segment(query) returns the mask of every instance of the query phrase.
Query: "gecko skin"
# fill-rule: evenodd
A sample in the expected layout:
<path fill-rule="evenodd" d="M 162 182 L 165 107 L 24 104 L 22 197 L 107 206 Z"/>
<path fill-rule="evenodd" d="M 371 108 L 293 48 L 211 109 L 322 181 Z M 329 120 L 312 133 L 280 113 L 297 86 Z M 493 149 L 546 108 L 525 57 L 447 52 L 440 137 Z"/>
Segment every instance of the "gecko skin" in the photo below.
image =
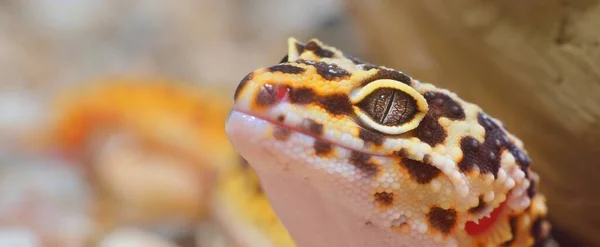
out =
<path fill-rule="evenodd" d="M 233 145 L 255 170 L 275 211 L 299 247 L 349 247 L 368 246 L 387 247 L 412 246 L 541 246 L 548 237 L 550 226 L 546 219 L 547 211 L 544 196 L 536 192 L 539 177 L 531 169 L 530 160 L 520 140 L 508 132 L 501 122 L 489 116 L 477 105 L 464 101 L 452 92 L 417 80 L 397 70 L 366 63 L 344 54 L 339 50 L 314 39 L 304 45 L 290 37 L 287 56 L 279 64 L 251 72 L 241 81 L 234 95 L 234 106 L 226 125 L 227 133 Z"/>

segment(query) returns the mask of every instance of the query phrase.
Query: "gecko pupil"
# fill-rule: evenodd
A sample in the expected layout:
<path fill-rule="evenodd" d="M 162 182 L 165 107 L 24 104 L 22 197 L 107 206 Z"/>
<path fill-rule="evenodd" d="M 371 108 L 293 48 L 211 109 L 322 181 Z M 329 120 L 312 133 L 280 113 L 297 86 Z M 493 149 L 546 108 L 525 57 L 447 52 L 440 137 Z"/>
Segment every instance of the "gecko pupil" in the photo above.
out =
<path fill-rule="evenodd" d="M 418 111 L 416 100 L 408 94 L 398 89 L 392 88 L 379 88 L 372 92 L 356 105 L 360 108 L 376 122 L 388 126 L 398 126 L 410 121 L 414 118 Z"/>

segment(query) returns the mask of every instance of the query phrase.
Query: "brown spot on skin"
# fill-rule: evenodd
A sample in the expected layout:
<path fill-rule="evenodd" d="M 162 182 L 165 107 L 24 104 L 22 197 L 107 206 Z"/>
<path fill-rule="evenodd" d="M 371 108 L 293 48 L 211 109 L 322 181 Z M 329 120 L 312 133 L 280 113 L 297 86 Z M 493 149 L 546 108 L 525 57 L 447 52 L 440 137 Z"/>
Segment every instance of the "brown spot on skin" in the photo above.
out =
<path fill-rule="evenodd" d="M 328 50 L 320 46 L 320 45 L 313 41 L 309 41 L 311 42 L 308 42 L 304 48 L 304 49 L 312 51 L 315 55 L 321 58 L 330 58 L 334 56 L 334 52 Z"/>
<path fill-rule="evenodd" d="M 416 180 L 420 184 L 426 184 L 438 176 L 441 172 L 439 169 L 431 165 L 419 161 L 406 158 L 401 158 L 400 165 L 406 169 L 412 179 Z"/>
<path fill-rule="evenodd" d="M 428 103 L 429 107 L 429 111 L 433 113 L 432 115 L 436 116 L 437 118 L 441 117 L 445 117 L 454 120 L 461 120 L 465 119 L 464 109 L 448 95 L 440 92 L 428 92 L 424 94 L 424 96 Z"/>
<path fill-rule="evenodd" d="M 303 68 L 287 64 L 284 64 L 280 65 L 276 65 L 269 68 L 267 69 L 271 72 L 280 72 L 288 74 L 297 74 L 304 73 L 306 70 Z"/>
<path fill-rule="evenodd" d="M 359 138 L 361 138 L 365 143 L 370 143 L 374 144 L 378 146 L 382 145 L 385 139 L 386 138 L 382 135 L 369 130 L 364 129 L 360 129 L 359 132 Z"/>
<path fill-rule="evenodd" d="M 370 221 L 366 221 L 364 224 L 368 226 L 370 226 L 374 224 Z"/>
<path fill-rule="evenodd" d="M 301 54 L 304 51 L 305 47 L 305 46 L 299 43 L 297 43 L 295 44 L 296 50 L 299 53 L 297 54 Z"/>
<path fill-rule="evenodd" d="M 542 232 L 542 224 L 543 220 L 541 217 L 537 217 L 531 226 L 531 236 L 533 236 L 536 240 L 541 237 L 540 236 Z"/>
<path fill-rule="evenodd" d="M 443 142 L 447 136 L 445 129 L 439 124 L 436 118 L 428 113 L 422 120 L 418 126 L 414 131 L 417 138 L 433 147 L 438 144 Z"/>
<path fill-rule="evenodd" d="M 394 193 L 390 192 L 378 192 L 373 195 L 375 200 L 378 204 L 379 206 L 384 207 L 388 207 L 392 205 L 394 201 Z"/>
<path fill-rule="evenodd" d="M 366 64 L 365 62 L 353 56 L 347 55 L 345 55 L 346 58 L 350 60 L 355 64 L 358 65 L 362 64 Z"/>
<path fill-rule="evenodd" d="M 346 70 L 340 67 L 335 64 L 327 64 L 322 62 L 318 62 L 315 66 L 317 70 L 317 73 L 325 79 L 328 80 L 340 80 L 345 79 L 351 76 L 351 74 Z"/>
<path fill-rule="evenodd" d="M 270 84 L 265 84 L 263 85 L 262 85 L 256 97 L 255 101 L 257 105 L 262 106 L 269 106 L 275 104 L 277 101 L 277 90 L 276 90 L 274 85 Z"/>
<path fill-rule="evenodd" d="M 453 209 L 443 209 L 439 207 L 432 207 L 430 211 L 427 215 L 428 220 L 431 227 L 445 234 L 449 234 L 456 225 L 457 215 L 456 211 Z"/>
<path fill-rule="evenodd" d="M 469 136 L 463 138 L 460 143 L 463 154 L 463 158 L 458 164 L 458 166 L 462 172 L 469 171 L 476 166 L 478 167 L 481 173 L 492 173 L 496 178 L 500 165 L 500 155 L 502 151 L 510 147 L 510 142 L 505 132 L 485 114 L 479 112 L 478 121 L 485 129 L 485 133 L 484 142 L 482 143 Z"/>
<path fill-rule="evenodd" d="M 314 67 L 319 75 L 325 79 L 331 81 L 336 80 L 341 80 L 347 78 L 351 76 L 350 72 L 340 67 L 335 64 L 330 64 L 322 62 L 318 62 L 307 60 L 298 60 L 295 62 L 309 65 Z"/>
<path fill-rule="evenodd" d="M 455 120 L 461 120 L 465 118 L 464 109 L 449 96 L 443 93 L 435 92 L 428 92 L 424 94 L 430 109 L 427 114 L 415 130 L 415 136 L 424 142 L 432 146 L 442 143 L 447 138 L 447 134 L 443 127 L 438 122 L 439 118 L 444 117 Z"/>
<path fill-rule="evenodd" d="M 285 120 L 285 115 L 280 115 L 277 117 L 277 121 L 282 122 L 286 121 Z"/>
<path fill-rule="evenodd" d="M 350 156 L 349 161 L 350 163 L 356 167 L 368 177 L 371 177 L 377 174 L 378 170 L 378 166 L 372 163 L 373 162 L 369 162 L 371 156 L 363 153 L 353 151 Z"/>
<path fill-rule="evenodd" d="M 319 139 L 315 139 L 314 145 L 315 153 L 316 155 L 320 156 L 324 156 L 330 153 L 332 149 L 332 148 L 331 144 L 325 141 Z"/>
<path fill-rule="evenodd" d="M 248 74 L 247 74 L 241 81 L 238 85 L 235 91 L 234 96 L 234 100 L 237 100 L 239 96 L 239 95 L 247 83 L 248 81 L 252 80 L 254 73 L 252 72 Z"/>
<path fill-rule="evenodd" d="M 336 115 L 349 115 L 353 113 L 352 105 L 347 95 L 341 93 L 337 94 L 327 95 L 317 97 L 316 93 L 312 89 L 308 88 L 289 88 L 289 99 L 291 103 L 300 104 L 307 104 L 315 102 L 321 106 L 330 113 Z"/>
<path fill-rule="evenodd" d="M 300 104 L 307 104 L 313 102 L 315 99 L 315 92 L 310 88 L 291 88 L 289 92 L 289 98 L 291 103 Z"/>
<path fill-rule="evenodd" d="M 368 71 L 372 69 L 380 69 L 381 67 L 376 65 L 370 64 L 367 64 L 363 65 L 362 69 L 366 71 Z"/>
<path fill-rule="evenodd" d="M 280 141 L 284 141 L 288 140 L 291 135 L 291 131 L 290 129 L 279 126 L 275 126 L 273 131 L 273 135 L 275 138 L 276 139 Z"/>
<path fill-rule="evenodd" d="M 527 190 L 527 194 L 529 198 L 533 198 L 536 195 L 537 191 L 536 189 L 537 185 L 537 181 L 530 179 L 530 184 Z"/>
<path fill-rule="evenodd" d="M 300 126 L 300 128 L 309 133 L 314 135 L 319 136 L 323 133 L 323 124 L 321 124 L 311 119 L 307 118 L 303 120 Z"/>
<path fill-rule="evenodd" d="M 514 157 L 517 164 L 523 171 L 527 173 L 527 170 L 530 165 L 531 161 L 529 157 L 525 152 L 520 149 L 515 145 L 512 143 L 508 143 L 508 148 L 511 153 Z"/>
<path fill-rule="evenodd" d="M 542 217 L 537 217 L 535 221 L 533 223 L 531 227 L 531 231 L 530 233 L 533 238 L 534 238 L 535 242 L 534 246 L 544 246 L 545 242 L 548 240 L 549 236 L 549 223 Z"/>
<path fill-rule="evenodd" d="M 319 99 L 319 104 L 326 110 L 330 113 L 336 115 L 351 115 L 353 112 L 352 105 L 347 95 L 339 93 L 341 94 L 335 94 L 324 96 Z"/>
<path fill-rule="evenodd" d="M 280 61 L 279 63 L 283 63 L 288 62 L 289 58 L 288 54 L 287 56 L 286 54 Z"/>
<path fill-rule="evenodd" d="M 389 79 L 402 82 L 403 83 L 409 85 L 411 84 L 411 78 L 407 75 L 401 72 L 392 69 L 373 67 L 375 66 L 370 66 L 364 65 L 363 69 L 369 70 L 374 68 L 379 69 L 374 75 L 364 80 L 360 83 L 361 86 L 365 86 L 370 83 L 377 80 L 384 79 Z"/>
<path fill-rule="evenodd" d="M 509 218 L 509 225 L 511 233 L 511 239 L 503 243 L 503 246 L 510 246 L 514 241 L 516 236 L 517 224 L 517 218 L 516 216 L 512 216 L 510 217 Z"/>
<path fill-rule="evenodd" d="M 395 151 L 394 150 L 394 154 L 397 156 L 402 157 L 406 157 L 408 153 L 406 149 L 404 148 L 399 149 L 401 150 Z"/>
<path fill-rule="evenodd" d="M 486 203 L 484 201 L 482 196 L 479 197 L 479 202 L 477 206 L 473 207 L 468 210 L 470 213 L 475 214 L 481 212 L 486 207 Z"/>
<path fill-rule="evenodd" d="M 423 157 L 423 163 L 430 164 L 431 160 L 431 155 L 427 154 L 426 153 Z"/>

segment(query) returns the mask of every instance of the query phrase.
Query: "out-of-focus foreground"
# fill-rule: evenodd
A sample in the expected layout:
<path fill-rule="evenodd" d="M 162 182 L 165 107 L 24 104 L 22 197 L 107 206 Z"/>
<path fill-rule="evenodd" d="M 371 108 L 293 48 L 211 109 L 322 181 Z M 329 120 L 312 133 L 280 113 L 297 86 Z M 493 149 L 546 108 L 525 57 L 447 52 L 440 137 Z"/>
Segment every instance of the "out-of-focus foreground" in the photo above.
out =
<path fill-rule="evenodd" d="M 597 1 L 504 1 L 496 3 L 476 0 L 438 1 L 239 1 L 148 1 L 84 0 L 76 1 L 0 1 L 0 205 L 0 246 L 294 246 L 260 190 L 257 180 L 228 143 L 223 129 L 235 86 L 247 72 L 278 62 L 285 53 L 289 35 L 304 40 L 314 37 L 368 61 L 402 70 L 415 77 L 451 89 L 499 118 L 524 141 L 541 176 L 541 191 L 547 195 L 550 213 L 559 240 L 576 239 L 590 245 L 600 245 L 600 191 L 593 185 L 599 171 L 595 154 L 600 154 L 600 57 L 599 43 L 600 5 Z"/>

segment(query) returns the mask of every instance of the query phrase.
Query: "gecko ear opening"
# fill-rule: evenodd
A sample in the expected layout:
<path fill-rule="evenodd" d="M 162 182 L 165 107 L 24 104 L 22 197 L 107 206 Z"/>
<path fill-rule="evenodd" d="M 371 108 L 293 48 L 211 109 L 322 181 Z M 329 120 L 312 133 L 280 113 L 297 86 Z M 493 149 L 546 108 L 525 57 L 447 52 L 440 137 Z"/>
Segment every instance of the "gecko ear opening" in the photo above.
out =
<path fill-rule="evenodd" d="M 372 82 L 360 89 L 354 92 L 351 96 L 354 111 L 362 123 L 369 127 L 385 134 L 396 135 L 404 133 L 417 127 L 428 111 L 428 105 L 424 97 L 413 88 L 402 82 L 389 79 L 380 79 Z"/>

